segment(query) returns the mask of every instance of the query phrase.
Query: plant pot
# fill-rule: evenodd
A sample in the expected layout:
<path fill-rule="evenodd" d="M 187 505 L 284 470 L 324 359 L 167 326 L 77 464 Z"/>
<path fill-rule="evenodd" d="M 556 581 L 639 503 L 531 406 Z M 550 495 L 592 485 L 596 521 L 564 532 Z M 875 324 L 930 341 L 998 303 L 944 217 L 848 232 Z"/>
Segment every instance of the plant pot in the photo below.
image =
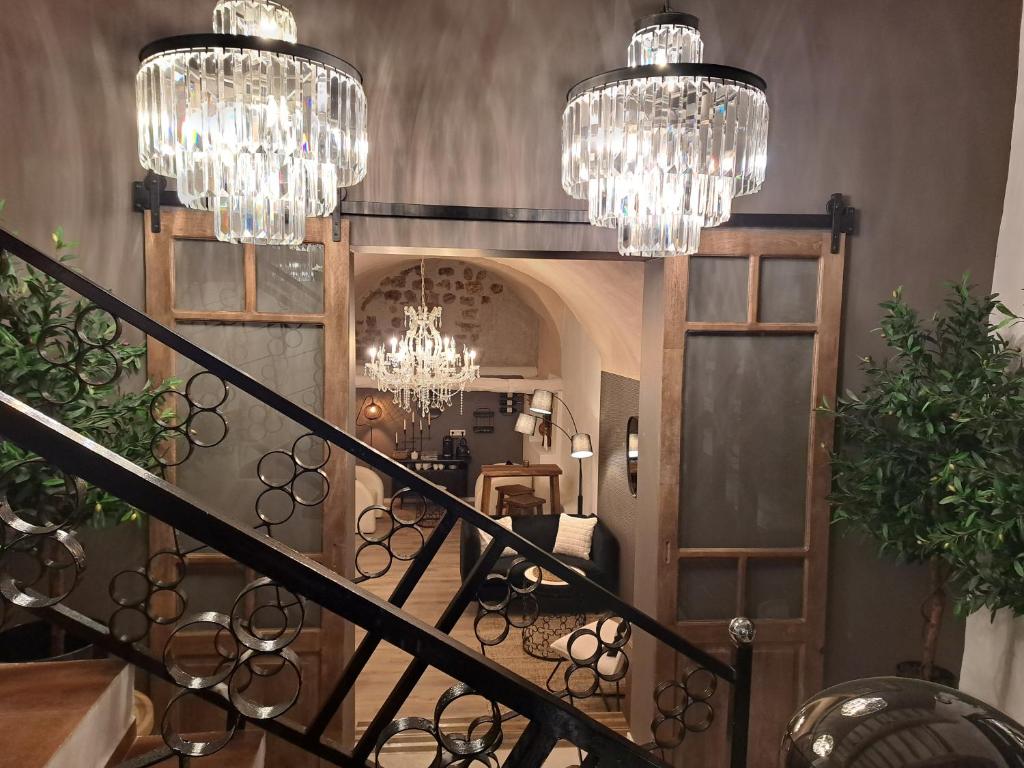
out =
<path fill-rule="evenodd" d="M 931 682 L 953 688 L 957 687 L 957 680 L 954 673 L 937 665 L 933 665 L 930 683 Z M 922 667 L 922 663 L 917 661 L 904 661 L 897 664 L 897 676 L 901 677 L 917 679 L 923 679 Z"/>
<path fill-rule="evenodd" d="M 31 621 L 0 632 L 0 663 L 18 663 L 40 661 L 68 661 L 93 658 L 93 646 L 67 633 L 63 634 L 63 652 L 56 656 L 50 655 L 52 627 L 43 621 Z"/>
<path fill-rule="evenodd" d="M 1003 608 L 993 613 L 988 610 L 980 610 L 968 616 L 965 631 L 965 642 L 961 675 L 961 689 L 970 694 L 1003 711 L 1009 716 L 1019 721 L 1024 720 L 1024 616 L 1016 617 L 1010 609 Z"/>

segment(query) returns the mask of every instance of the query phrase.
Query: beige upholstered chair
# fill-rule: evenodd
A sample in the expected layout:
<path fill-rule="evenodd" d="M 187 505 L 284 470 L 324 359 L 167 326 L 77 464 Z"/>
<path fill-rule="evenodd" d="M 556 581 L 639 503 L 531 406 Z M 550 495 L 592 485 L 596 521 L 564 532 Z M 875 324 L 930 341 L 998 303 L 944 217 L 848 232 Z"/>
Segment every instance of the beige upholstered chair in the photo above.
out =
<path fill-rule="evenodd" d="M 354 523 L 357 533 L 373 534 L 376 530 L 377 524 L 377 514 L 362 514 L 365 509 L 378 503 L 373 494 L 361 480 L 357 478 L 355 485 L 354 500 Z"/>
<path fill-rule="evenodd" d="M 384 505 L 384 485 L 382 480 L 378 474 L 373 470 L 367 467 L 357 465 L 355 469 L 355 475 L 357 483 L 362 483 L 373 498 L 372 504 Z"/>

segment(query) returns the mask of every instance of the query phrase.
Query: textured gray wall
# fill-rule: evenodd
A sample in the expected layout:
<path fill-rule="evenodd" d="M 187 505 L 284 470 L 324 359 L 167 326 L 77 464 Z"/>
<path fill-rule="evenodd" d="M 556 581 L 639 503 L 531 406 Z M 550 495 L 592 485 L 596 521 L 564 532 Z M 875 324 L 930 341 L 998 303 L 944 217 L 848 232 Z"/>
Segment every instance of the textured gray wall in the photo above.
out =
<path fill-rule="evenodd" d="M 626 469 L 626 428 L 629 417 L 639 415 L 640 381 L 606 372 L 601 373 L 600 424 L 600 437 L 598 451 L 598 515 L 618 539 L 620 546 L 620 595 L 631 601 L 633 596 L 636 515 L 638 511 L 638 501 L 629 491 Z"/>
<path fill-rule="evenodd" d="M 498 412 L 500 394 L 491 392 L 469 392 L 463 393 L 461 413 L 458 395 L 453 400 L 453 405 L 432 421 L 428 436 L 424 434 L 423 451 L 441 453 L 443 439 L 450 429 L 465 429 L 471 458 L 468 475 L 468 496 L 472 495 L 482 465 L 508 462 L 521 463 L 523 458 L 523 437 L 514 431 L 515 416 Z M 390 396 L 371 389 L 357 389 L 357 403 L 362 404 L 365 398 L 370 395 L 383 409 L 382 417 L 374 422 L 366 422 L 360 415 L 356 433 L 358 438 L 372 445 L 379 450 L 389 454 L 394 448 L 395 433 L 400 432 L 405 419 L 411 436 L 412 423 L 407 413 L 396 406 Z M 495 411 L 493 422 L 496 431 L 490 433 L 473 433 L 474 410 L 478 408 L 488 408 Z M 386 492 L 390 492 L 388 478 L 384 478 Z M 417 451 L 420 442 L 417 436 Z"/>
<path fill-rule="evenodd" d="M 864 213 L 850 252 L 844 320 L 843 386 L 857 386 L 856 357 L 876 350 L 877 304 L 898 284 L 907 284 L 909 298 L 926 312 L 940 300 L 942 282 L 969 269 L 980 285 L 989 285 L 1006 176 L 1021 10 L 1020 0 L 862 0 L 852 4 L 813 0 L 689 0 L 686 9 L 700 15 L 708 60 L 751 68 L 768 79 L 772 118 L 768 182 L 761 194 L 739 201 L 738 211 L 819 212 L 829 192 L 843 190 Z M 301 41 L 339 53 L 363 69 L 370 108 L 370 173 L 351 199 L 547 207 L 569 206 L 559 184 L 559 116 L 566 89 L 584 76 L 622 65 L 633 17 L 661 7 L 657 0 L 293 0 Z M 0 144 L 0 196 L 10 199 L 6 222 L 43 246 L 59 222 L 84 245 L 80 267 L 129 301 L 142 304 L 141 221 L 130 209 L 127 185 L 141 174 L 135 155 L 133 79 L 138 48 L 155 37 L 209 29 L 212 0 L 0 0 L 0 101 L 5 119 Z M 827 661 L 828 680 L 890 671 L 896 661 L 919 653 L 918 603 L 926 592 L 923 574 L 876 559 L 873 546 L 836 534 L 832 549 Z M 434 222 L 356 221 L 355 242 L 492 247 L 611 247 L 608 234 L 584 227 L 463 225 Z M 939 656 L 954 669 L 959 655 L 959 629 L 951 620 Z"/>

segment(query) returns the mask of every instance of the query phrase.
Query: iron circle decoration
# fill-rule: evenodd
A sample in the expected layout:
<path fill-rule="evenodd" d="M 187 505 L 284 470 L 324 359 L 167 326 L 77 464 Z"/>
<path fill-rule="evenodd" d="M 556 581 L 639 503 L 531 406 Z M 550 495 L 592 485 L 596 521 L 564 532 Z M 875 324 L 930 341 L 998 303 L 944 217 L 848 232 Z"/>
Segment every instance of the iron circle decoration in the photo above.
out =
<path fill-rule="evenodd" d="M 356 570 L 365 580 L 379 578 L 389 571 L 394 561 L 408 562 L 416 559 L 422 551 L 426 540 L 423 530 L 419 524 L 426 514 L 426 501 L 424 497 L 408 488 L 403 488 L 396 493 L 387 506 L 375 504 L 367 507 L 358 515 L 357 533 L 362 542 L 356 552 Z M 378 547 L 385 553 L 386 564 L 372 571 L 359 563 L 360 552 L 375 551 Z M 411 496 L 418 498 L 421 502 L 413 507 L 415 511 L 411 517 L 405 517 L 401 513 L 407 511 L 406 499 Z M 400 542 L 407 536 L 413 537 L 411 546 L 400 546 Z M 373 531 L 369 530 L 369 515 L 373 516 Z M 375 533 L 378 525 L 384 525 L 384 530 L 379 534 Z M 382 513 L 380 523 L 376 520 L 378 513 Z"/>
<path fill-rule="evenodd" d="M 296 475 L 294 461 L 290 452 L 282 450 L 274 450 L 265 454 L 260 459 L 257 466 L 257 474 L 261 482 L 268 487 L 283 489 L 287 488 Z M 291 468 L 290 472 L 279 473 L 275 470 L 284 470 L 284 467 L 273 467 L 274 462 L 282 463 L 286 461 Z"/>
<path fill-rule="evenodd" d="M 590 665 L 578 665 L 573 663 L 569 665 L 565 673 L 565 690 L 571 698 L 584 699 L 593 696 L 598 690 L 600 686 L 600 677 L 594 667 Z M 579 679 L 582 675 L 585 685 L 579 686 Z"/>
<path fill-rule="evenodd" d="M 331 448 L 330 443 L 322 438 L 311 433 L 306 433 L 295 440 L 292 446 L 291 452 L 295 460 L 296 465 L 302 469 L 307 470 L 318 470 L 326 466 L 330 458 L 331 452 Z M 303 441 L 312 442 L 320 447 L 321 460 L 313 462 L 307 462 L 302 457 L 311 453 L 308 449 L 304 449 Z M 311 452 L 315 454 L 316 450 Z"/>
<path fill-rule="evenodd" d="M 221 444 L 226 438 L 228 433 L 228 426 L 224 416 L 215 410 L 205 409 L 196 411 L 190 414 L 186 423 L 185 433 L 193 446 L 205 448 L 214 447 Z M 203 438 L 199 436 L 204 430 L 204 424 L 213 424 L 214 436 Z"/>
<path fill-rule="evenodd" d="M 255 508 L 257 515 L 263 524 L 270 526 L 285 524 L 294 514 L 296 507 L 296 501 L 286 489 L 271 487 L 261 492 L 257 499 Z M 282 505 L 278 510 L 274 508 L 279 498 Z"/>
<path fill-rule="evenodd" d="M 74 366 L 62 365 L 58 366 L 52 366 L 45 372 L 39 391 L 42 398 L 52 405 L 61 406 L 69 404 L 80 396 L 85 385 L 76 373 Z"/>
<path fill-rule="evenodd" d="M 503 611 L 492 611 L 484 609 L 477 612 L 477 614 L 474 618 L 474 633 L 478 641 L 482 646 L 489 647 L 493 647 L 499 645 L 507 639 L 511 629 L 511 624 Z M 496 620 L 492 617 L 496 617 L 500 622 L 500 629 L 492 635 L 488 635 L 481 632 L 480 626 L 486 620 Z"/>
<path fill-rule="evenodd" d="M 181 554 L 175 550 L 166 549 L 155 552 L 148 560 L 146 568 L 146 576 L 152 586 L 158 588 L 173 588 L 179 586 L 185 577 L 186 565 L 185 561 Z M 169 579 L 162 579 L 157 575 L 162 570 L 176 574 Z M 161 562 L 167 560 L 171 562 Z"/>
<path fill-rule="evenodd" d="M 325 473 L 319 469 L 305 469 L 298 472 L 292 480 L 292 496 L 297 504 L 306 507 L 314 507 L 324 502 L 330 493 L 330 483 Z M 299 486 L 304 482 L 304 478 L 313 478 L 313 482 L 322 484 L 320 488 L 316 489 L 313 494 L 307 495 L 301 492 Z"/>
<path fill-rule="evenodd" d="M 41 458 L 35 457 L 16 463 L 0 476 L 0 487 L 10 487 L 12 475 L 26 467 L 44 467 L 53 472 L 45 479 L 54 481 L 58 476 L 63 478 L 63 491 L 51 493 L 46 497 L 47 505 L 37 504 L 35 508 L 14 510 L 7 496 L 0 496 L 0 523 L 18 534 L 33 535 L 42 535 L 51 534 L 61 528 L 72 526 L 79 522 L 83 514 L 86 488 L 82 480 L 66 473 Z"/>
<path fill-rule="evenodd" d="M 187 609 L 187 601 L 184 594 L 177 589 L 159 587 L 152 590 L 148 596 L 145 608 L 146 615 L 152 623 L 160 626 L 173 624 L 181 618 Z M 163 604 L 171 605 L 171 609 L 167 613 L 161 612 Z"/>
<path fill-rule="evenodd" d="M 535 624 L 540 614 L 540 605 L 535 595 L 529 593 L 525 594 L 518 594 L 512 597 L 505 609 L 505 616 L 509 624 L 518 629 L 524 629 Z"/>
<path fill-rule="evenodd" d="M 74 323 L 74 330 L 77 337 L 81 342 L 89 347 L 98 348 L 107 347 L 117 342 L 121 337 L 123 328 L 120 319 L 115 316 L 107 310 L 94 304 L 89 304 L 76 312 Z M 106 327 L 109 332 L 96 338 L 90 334 L 90 325 L 93 321 L 94 315 L 104 316 L 110 320 Z"/>
<path fill-rule="evenodd" d="M 74 364 L 78 351 L 80 341 L 73 328 L 65 324 L 51 324 L 42 329 L 36 340 L 36 350 L 38 355 L 49 364 L 55 366 L 66 366 Z"/>
<path fill-rule="evenodd" d="M 163 651 L 163 662 L 165 669 L 179 687 L 191 690 L 199 690 L 211 688 L 227 680 L 236 669 L 241 650 L 237 640 L 231 632 L 230 618 L 223 613 L 208 611 L 192 615 L 178 622 L 170 633 Z M 203 628 L 208 630 L 212 627 L 216 630 L 214 648 L 222 659 L 213 673 L 197 674 L 190 672 L 180 665 L 174 657 L 174 642 L 182 633 Z M 221 630 L 226 630 L 234 642 L 234 646 L 226 654 L 220 646 L 220 640 L 225 636 Z"/>
<path fill-rule="evenodd" d="M 136 606 L 123 606 L 115 610 L 108 620 L 108 627 L 111 635 L 120 642 L 129 644 L 141 641 L 147 636 L 150 625 L 149 617 L 144 610 Z"/>
<path fill-rule="evenodd" d="M 36 338 L 35 347 L 38 354 L 48 365 L 39 375 L 39 393 L 42 398 L 53 405 L 67 405 L 80 396 L 85 386 L 100 388 L 110 386 L 119 378 L 123 370 L 123 362 L 115 347 L 121 336 L 122 328 L 120 318 L 93 303 L 79 303 L 71 315 L 61 317 L 43 327 Z M 96 368 L 101 372 L 94 377 L 88 372 Z"/>
<path fill-rule="evenodd" d="M 214 738 L 203 740 L 187 738 L 174 730 L 172 712 L 177 708 L 187 709 L 187 702 L 198 698 L 196 693 L 190 690 L 184 690 L 171 700 L 164 711 L 161 721 L 161 735 L 168 747 L 176 753 L 188 757 L 207 757 L 223 749 L 232 739 L 241 719 L 237 711 L 229 708 L 226 725 L 223 732 L 218 732 Z"/>
<path fill-rule="evenodd" d="M 374 768 L 384 768 L 381 763 L 381 754 L 390 740 L 402 734 L 417 732 L 429 735 L 438 744 L 432 760 L 428 765 L 437 765 L 441 759 L 441 746 L 437 739 L 433 723 L 428 719 L 420 717 L 407 717 L 394 720 L 382 730 L 375 746 L 374 755 Z"/>
<path fill-rule="evenodd" d="M 376 541 L 365 541 L 357 548 L 354 559 L 354 564 L 357 571 L 363 579 L 368 580 L 379 578 L 388 573 L 393 563 L 393 558 L 389 550 L 384 542 Z M 361 555 L 367 551 L 382 550 L 385 556 L 385 562 L 383 566 L 376 570 L 370 570 L 366 568 L 364 563 L 361 562 Z"/>
<path fill-rule="evenodd" d="M 76 587 L 86 566 L 85 552 L 74 535 L 61 528 L 50 533 L 39 536 L 24 536 L 3 548 L 5 558 L 12 552 L 23 554 L 36 560 L 38 576 L 29 583 L 4 569 L 0 574 L 0 595 L 15 606 L 29 609 L 50 607 L 63 601 Z M 38 584 L 45 579 L 51 583 L 56 580 L 47 579 L 48 574 L 73 568 L 73 579 L 50 595 L 25 588 Z"/>
<path fill-rule="evenodd" d="M 74 363 L 74 372 L 80 382 L 87 386 L 100 388 L 113 384 L 120 376 L 122 372 L 122 364 L 120 358 L 107 347 L 93 347 L 82 352 Z M 100 376 L 92 377 L 89 373 L 89 369 L 98 369 L 102 372 Z M 105 362 L 107 369 L 102 368 Z"/>
<path fill-rule="evenodd" d="M 476 723 L 486 723 L 488 727 L 485 733 L 477 738 L 470 738 L 474 729 L 470 727 L 470 732 L 465 739 L 445 733 L 441 725 L 443 715 L 446 709 L 459 699 L 481 695 L 464 683 L 460 682 L 447 689 L 440 697 L 435 707 L 433 724 L 438 741 L 450 753 L 460 758 L 479 755 L 492 751 L 499 745 L 502 737 L 502 719 L 497 703 L 489 700 L 490 714 L 483 719 L 477 718 Z"/>
<path fill-rule="evenodd" d="M 236 598 L 230 614 L 230 628 L 239 642 L 252 651 L 263 653 L 271 653 L 282 650 L 292 643 L 301 631 L 305 620 L 305 600 L 283 587 L 279 586 L 268 577 L 262 577 L 246 585 Z M 256 625 L 255 617 L 261 612 L 270 609 L 282 620 L 281 626 L 269 631 L 261 631 Z M 276 602 L 264 604 L 257 602 L 253 608 L 247 610 L 246 601 L 251 597 L 259 601 L 261 591 L 274 591 Z M 282 594 L 287 598 L 282 600 Z"/>
<path fill-rule="evenodd" d="M 185 395 L 192 406 L 200 410 L 213 410 L 222 406 L 228 398 L 230 390 L 225 381 L 211 371 L 201 370 L 190 377 L 186 384 Z M 218 395 L 210 402 L 204 402 L 200 400 L 199 387 L 208 377 L 213 379 L 219 390 Z"/>
<path fill-rule="evenodd" d="M 125 570 L 115 574 L 108 584 L 108 593 L 114 603 L 120 607 L 137 607 L 145 604 L 151 591 L 150 581 L 142 568 L 131 570 Z"/>
<path fill-rule="evenodd" d="M 484 577 L 476 596 L 478 610 L 474 622 L 474 633 L 481 646 L 492 647 L 504 642 L 513 626 L 519 629 L 525 629 L 535 624 L 540 614 L 540 605 L 534 593 L 540 584 L 541 578 L 539 570 L 536 580 L 524 575 L 533 568 L 537 568 L 525 558 L 517 555 L 503 573 L 490 572 Z M 481 627 L 486 620 L 494 621 L 496 616 L 503 624 L 503 628 L 492 635 L 481 633 Z M 519 611 L 512 610 L 517 606 L 521 607 Z"/>
<path fill-rule="evenodd" d="M 687 695 L 692 699 L 700 701 L 706 701 L 713 696 L 717 688 L 717 675 L 702 667 L 696 667 L 687 674 L 683 682 Z"/>
<path fill-rule="evenodd" d="M 217 375 L 205 370 L 200 370 L 189 378 L 183 390 L 169 387 L 156 391 L 150 401 L 150 419 L 162 428 L 151 440 L 150 451 L 155 460 L 163 467 L 167 468 L 179 466 L 190 458 L 195 448 L 210 448 L 221 444 L 228 436 L 229 426 L 220 409 L 227 399 L 230 392 L 227 384 Z M 203 401 L 200 384 L 208 380 L 215 382 L 216 394 L 209 400 Z M 170 444 L 170 450 L 160 450 L 165 444 Z M 203 431 L 209 433 L 212 427 L 212 435 L 202 436 Z M 173 406 L 168 405 L 168 401 L 173 402 Z"/>
<path fill-rule="evenodd" d="M 286 713 L 297 701 L 301 692 L 302 679 L 300 662 L 294 651 L 289 648 L 283 648 L 273 652 L 246 651 L 231 674 L 228 688 L 230 701 L 237 711 L 244 717 L 255 720 L 265 720 L 274 719 Z M 284 669 L 290 669 L 294 684 L 290 686 L 287 694 L 282 700 L 272 704 L 261 704 L 245 695 L 254 679 L 277 677 Z M 243 674 L 248 675 L 248 682 L 241 680 Z"/>
<path fill-rule="evenodd" d="M 657 712 L 651 724 L 651 730 L 657 747 L 668 750 L 674 749 L 682 743 L 687 733 L 698 733 L 708 730 L 714 722 L 714 708 L 709 701 L 717 689 L 717 675 L 702 667 L 695 667 L 686 674 L 682 680 L 669 680 L 659 683 L 654 690 L 653 697 Z"/>

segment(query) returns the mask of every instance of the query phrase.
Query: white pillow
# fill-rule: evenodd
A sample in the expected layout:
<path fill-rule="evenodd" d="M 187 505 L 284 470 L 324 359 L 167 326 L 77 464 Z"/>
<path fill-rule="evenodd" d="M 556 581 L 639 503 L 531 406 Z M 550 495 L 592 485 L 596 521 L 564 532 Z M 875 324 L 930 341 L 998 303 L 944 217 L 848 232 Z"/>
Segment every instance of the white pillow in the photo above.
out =
<path fill-rule="evenodd" d="M 494 538 L 481 529 L 477 529 L 481 546 L 481 553 L 488 548 Z M 502 517 L 493 518 L 498 524 L 509 531 L 513 531 L 511 515 Z M 505 547 L 504 551 L 498 557 L 503 557 L 515 555 L 514 550 L 509 547 Z"/>
<path fill-rule="evenodd" d="M 590 560 L 590 555 L 593 533 L 599 518 L 595 516 L 581 517 L 561 513 L 559 520 L 558 528 L 553 553 L 567 555 Z"/>

